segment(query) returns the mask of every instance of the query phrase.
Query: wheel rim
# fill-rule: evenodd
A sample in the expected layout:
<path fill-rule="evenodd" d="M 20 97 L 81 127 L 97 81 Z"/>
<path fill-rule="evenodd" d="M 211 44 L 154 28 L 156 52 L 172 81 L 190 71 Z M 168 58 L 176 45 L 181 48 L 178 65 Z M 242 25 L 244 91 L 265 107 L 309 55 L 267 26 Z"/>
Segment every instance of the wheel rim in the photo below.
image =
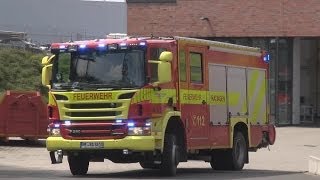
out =
<path fill-rule="evenodd" d="M 244 157 L 244 152 L 243 143 L 242 145 L 241 140 L 237 140 L 239 141 L 236 141 L 235 150 L 235 156 L 236 160 L 240 166 L 241 163 L 243 163 Z"/>

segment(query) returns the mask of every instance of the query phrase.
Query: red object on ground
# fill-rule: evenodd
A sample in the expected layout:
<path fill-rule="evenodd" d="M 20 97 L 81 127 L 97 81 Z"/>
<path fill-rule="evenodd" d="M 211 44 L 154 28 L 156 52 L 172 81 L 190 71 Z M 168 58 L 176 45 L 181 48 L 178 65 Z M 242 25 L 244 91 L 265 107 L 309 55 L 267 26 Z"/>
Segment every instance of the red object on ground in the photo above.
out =
<path fill-rule="evenodd" d="M 46 130 L 49 123 L 47 116 L 47 108 L 46 104 L 43 100 L 39 92 L 23 92 L 7 91 L 0 95 L 0 138 L 16 137 L 20 137 L 26 139 L 37 139 L 46 138 L 48 134 Z"/>

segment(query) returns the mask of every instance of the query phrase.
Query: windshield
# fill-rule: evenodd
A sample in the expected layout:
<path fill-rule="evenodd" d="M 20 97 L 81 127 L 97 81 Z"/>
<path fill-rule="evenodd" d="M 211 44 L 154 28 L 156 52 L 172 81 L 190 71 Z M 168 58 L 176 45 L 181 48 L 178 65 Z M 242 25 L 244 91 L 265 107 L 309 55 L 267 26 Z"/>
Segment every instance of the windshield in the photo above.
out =
<path fill-rule="evenodd" d="M 123 51 L 107 52 L 97 52 L 75 53 L 67 54 L 69 53 L 60 54 L 55 61 L 53 69 L 53 89 L 68 89 L 103 88 L 135 88 L 142 87 L 145 83 L 145 62 L 144 51 L 140 50 L 121 50 Z"/>

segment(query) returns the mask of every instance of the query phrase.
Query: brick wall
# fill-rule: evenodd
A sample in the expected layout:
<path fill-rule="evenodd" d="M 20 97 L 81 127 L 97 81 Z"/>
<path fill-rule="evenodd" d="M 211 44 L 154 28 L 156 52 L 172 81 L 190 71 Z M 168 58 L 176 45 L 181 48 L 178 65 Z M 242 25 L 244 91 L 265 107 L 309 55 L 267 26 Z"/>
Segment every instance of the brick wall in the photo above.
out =
<path fill-rule="evenodd" d="M 128 34 L 141 35 L 148 35 L 152 34 L 162 36 L 174 36 L 172 35 L 199 37 L 249 37 L 280 36 L 320 36 L 320 0 L 177 0 L 177 3 L 128 3 Z M 207 17 L 209 20 L 201 20 L 200 17 Z"/>

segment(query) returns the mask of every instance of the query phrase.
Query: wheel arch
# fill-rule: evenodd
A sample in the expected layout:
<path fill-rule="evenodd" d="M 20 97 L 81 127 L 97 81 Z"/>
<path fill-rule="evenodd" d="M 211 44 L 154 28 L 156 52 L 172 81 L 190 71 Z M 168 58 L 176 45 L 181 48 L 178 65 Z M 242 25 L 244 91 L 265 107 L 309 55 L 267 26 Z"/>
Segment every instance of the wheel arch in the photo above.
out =
<path fill-rule="evenodd" d="M 164 141 L 165 135 L 166 133 L 175 134 L 178 142 L 177 142 L 180 147 L 182 158 L 185 159 L 187 154 L 186 149 L 187 149 L 186 134 L 185 128 L 184 124 L 181 119 L 181 114 L 179 113 L 175 113 L 177 114 L 172 114 L 169 116 L 165 116 L 168 118 L 165 118 L 163 124 L 163 128 L 162 133 L 163 131 L 162 138 L 162 142 L 161 151 L 163 151 Z"/>

